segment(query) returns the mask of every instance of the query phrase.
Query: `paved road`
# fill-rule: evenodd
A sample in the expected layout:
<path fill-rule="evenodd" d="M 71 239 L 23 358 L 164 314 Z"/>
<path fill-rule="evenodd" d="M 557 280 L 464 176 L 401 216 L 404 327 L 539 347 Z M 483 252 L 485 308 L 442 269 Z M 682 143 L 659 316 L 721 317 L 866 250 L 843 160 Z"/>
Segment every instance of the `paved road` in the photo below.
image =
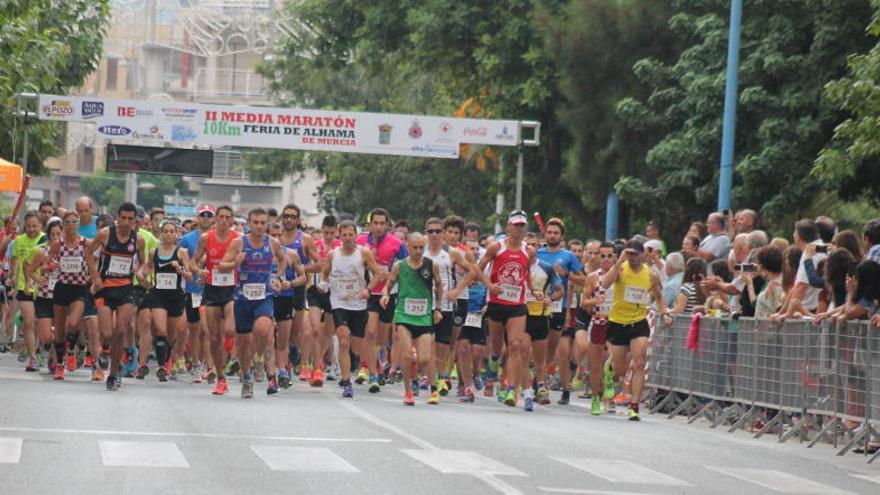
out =
<path fill-rule="evenodd" d="M 209 386 L 180 382 L 158 383 L 152 374 L 143 382 L 128 379 L 118 393 L 105 392 L 103 385 L 90 383 L 83 369 L 55 383 L 46 374 L 25 374 L 13 355 L 0 355 L 0 493 L 145 493 L 244 493 L 270 490 L 274 493 L 435 493 L 707 494 L 777 493 L 880 494 L 880 465 L 867 465 L 861 456 L 836 457 L 828 446 L 809 449 L 795 443 L 780 445 L 769 439 L 753 440 L 743 433 L 730 434 L 649 415 L 639 424 L 628 422 L 622 415 L 588 416 L 585 400 L 578 399 L 574 405 L 541 407 L 531 414 L 482 398 L 473 404 L 460 404 L 451 399 L 436 406 L 427 406 L 424 393 L 414 409 L 402 406 L 400 385 L 388 387 L 375 396 L 356 386 L 354 400 L 342 399 L 336 385 L 317 390 L 300 383 L 275 397 L 266 397 L 262 383 L 253 401 L 240 400 L 237 380 L 232 380 L 228 396 L 211 397 Z"/>

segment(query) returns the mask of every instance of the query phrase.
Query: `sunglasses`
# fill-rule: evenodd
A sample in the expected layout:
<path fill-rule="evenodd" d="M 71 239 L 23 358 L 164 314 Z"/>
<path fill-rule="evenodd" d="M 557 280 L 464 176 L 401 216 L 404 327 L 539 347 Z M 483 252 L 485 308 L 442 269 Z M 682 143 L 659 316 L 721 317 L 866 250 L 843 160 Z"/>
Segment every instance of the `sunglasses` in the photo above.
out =
<path fill-rule="evenodd" d="M 282 217 L 284 219 L 299 219 L 299 217 L 298 215 L 288 214 L 283 214 Z"/>
<path fill-rule="evenodd" d="M 430 229 L 426 230 L 427 235 L 428 234 L 432 234 L 434 235 L 442 233 L 442 229 Z"/>
<path fill-rule="evenodd" d="M 210 218 L 214 216 L 214 214 L 209 212 L 203 212 L 198 215 L 201 217 L 203 217 Z"/>
<path fill-rule="evenodd" d="M 597 256 L 601 259 L 609 259 L 614 257 L 614 255 L 612 254 L 600 254 Z"/>

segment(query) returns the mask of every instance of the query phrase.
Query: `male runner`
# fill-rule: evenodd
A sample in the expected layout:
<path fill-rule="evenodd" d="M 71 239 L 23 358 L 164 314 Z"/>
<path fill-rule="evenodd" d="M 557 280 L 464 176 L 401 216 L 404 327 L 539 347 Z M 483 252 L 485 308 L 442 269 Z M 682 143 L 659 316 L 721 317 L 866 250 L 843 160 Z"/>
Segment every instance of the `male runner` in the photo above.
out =
<path fill-rule="evenodd" d="M 255 352 L 271 356 L 274 326 L 273 317 L 274 313 L 272 293 L 291 287 L 291 282 L 285 279 L 287 259 L 278 241 L 267 234 L 267 211 L 260 207 L 249 210 L 248 217 L 249 233 L 234 239 L 217 268 L 220 272 L 231 273 L 236 269 L 238 273 L 234 303 L 236 343 L 243 376 L 241 394 L 242 399 L 253 398 L 253 376 L 251 372 L 251 365 Z M 274 358 L 266 360 L 268 378 L 267 395 L 273 395 L 278 392 Z M 272 273 L 273 263 L 276 269 Z"/>
<path fill-rule="evenodd" d="M 479 376 L 480 367 L 484 354 L 487 337 L 487 326 L 485 316 L 487 293 L 485 285 L 477 278 L 468 286 L 467 314 L 458 338 L 457 360 L 459 377 L 464 383 L 464 395 L 459 398 L 460 402 L 473 402 L 475 398 L 475 387 L 478 391 L 482 386 Z M 480 250 L 479 240 L 467 239 L 466 244 L 472 256 L 478 255 Z M 492 397 L 491 384 L 487 390 L 487 396 Z"/>
<path fill-rule="evenodd" d="M 413 384 L 416 373 L 416 363 L 423 374 L 432 377 L 435 373 L 433 358 L 434 333 L 443 316 L 439 307 L 434 304 L 435 296 L 442 301 L 445 294 L 438 265 L 423 255 L 426 241 L 422 234 L 415 232 L 408 235 L 407 247 L 409 254 L 407 259 L 396 262 L 389 273 L 380 301 L 383 308 L 391 301 L 390 290 L 398 284 L 398 302 L 395 312 L 395 321 L 397 332 L 397 342 L 403 367 L 405 393 L 404 405 L 415 405 L 413 387 L 418 387 L 418 383 Z M 442 380 L 431 380 L 431 393 L 428 404 L 439 404 L 439 396 L 436 384 Z M 417 357 L 413 356 L 413 349 Z"/>
<path fill-rule="evenodd" d="M 526 291 L 531 290 L 529 276 L 529 268 L 535 256 L 534 250 L 524 245 L 523 240 L 527 231 L 528 217 L 524 211 L 515 210 L 508 216 L 507 237 L 499 242 L 493 242 L 487 249 L 479 264 L 479 273 L 489 293 L 489 302 L 486 313 L 489 320 L 489 326 L 492 348 L 489 364 L 490 372 L 497 374 L 503 343 L 503 338 L 506 334 L 508 351 L 505 372 L 510 379 L 507 389 L 503 391 L 505 404 L 516 403 L 516 384 L 529 382 L 528 362 L 522 358 L 525 352 L 526 338 L 525 331 L 527 311 L 526 300 Z M 484 270 L 491 265 L 490 273 L 487 277 Z"/>
<path fill-rule="evenodd" d="M 378 360 L 377 349 L 384 347 L 388 341 L 391 323 L 396 306 L 396 292 L 391 291 L 388 305 L 384 308 L 379 304 L 387 273 L 395 261 L 407 258 L 408 254 L 405 244 L 396 236 L 389 234 L 389 214 L 384 208 L 373 208 L 368 218 L 368 232 L 360 235 L 357 239 L 357 243 L 371 251 L 380 269 L 380 277 L 370 296 L 367 307 L 368 315 L 364 353 L 360 355 L 360 369 L 355 383 L 359 384 L 368 379 L 370 392 L 379 392 L 379 385 L 377 368 Z"/>
<path fill-rule="evenodd" d="M 278 370 L 278 385 L 285 390 L 291 386 L 291 375 L 288 369 L 289 363 L 289 349 L 290 335 L 294 310 L 294 297 L 296 288 L 304 284 L 305 277 L 297 250 L 282 245 L 282 249 L 287 259 L 286 279 L 292 281 L 296 279 L 298 283 L 287 286 L 274 293 L 274 316 L 276 331 L 274 356 L 271 356 Z M 281 242 L 283 227 L 279 222 L 270 223 L 269 230 L 270 236 Z M 297 277 L 301 275 L 302 279 Z"/>
<path fill-rule="evenodd" d="M 332 339 L 334 332 L 329 292 L 322 292 L 318 287 L 320 280 L 320 273 L 315 273 L 311 284 L 307 290 L 307 296 L 311 326 L 316 338 L 313 339 L 313 354 L 316 358 L 316 367 L 312 374 L 311 386 L 317 386 L 323 385 L 323 358 L 332 345 Z M 338 233 L 336 217 L 330 215 L 323 218 L 321 229 L 321 237 L 314 241 L 321 265 L 325 262 L 328 253 L 341 245 L 341 241 L 337 238 Z M 335 380 L 335 373 L 331 379 Z"/>
<path fill-rule="evenodd" d="M 203 354 L 203 349 L 207 350 L 209 346 L 202 343 L 208 342 L 206 320 L 203 314 L 205 310 L 202 303 L 204 288 L 204 279 L 193 273 L 192 280 L 187 280 L 184 288 L 185 296 L 185 309 L 192 360 L 196 369 L 193 375 L 193 383 L 200 383 L 208 376 L 208 353 Z M 187 253 L 195 254 L 201 236 L 207 233 L 213 225 L 216 211 L 214 207 L 208 204 L 200 204 L 197 210 L 197 220 L 196 225 L 192 230 L 181 237 L 179 246 L 187 250 Z"/>
<path fill-rule="evenodd" d="M 239 234 L 231 229 L 233 218 L 233 210 L 228 206 L 219 206 L 216 211 L 214 228 L 201 236 L 194 254 L 190 261 L 190 270 L 206 282 L 202 301 L 206 307 L 207 326 L 211 341 L 211 351 L 217 382 L 212 392 L 215 396 L 227 393 L 228 386 L 225 376 L 224 366 L 226 353 L 223 339 L 235 336 L 233 308 L 232 303 L 235 289 L 236 279 L 234 271 L 219 271 L 216 266 L 224 258 L 229 247 Z M 199 264 L 204 258 L 204 268 L 200 268 Z"/>
<path fill-rule="evenodd" d="M 450 379 L 449 374 L 451 365 L 449 361 L 450 348 L 454 337 L 453 333 L 455 304 L 458 294 L 463 293 L 467 294 L 467 287 L 476 276 L 462 251 L 457 248 L 451 248 L 445 245 L 443 221 L 438 218 L 429 218 L 426 222 L 426 229 L 428 244 L 424 257 L 432 260 L 439 273 L 444 297 L 438 296 L 433 300 L 437 301 L 437 309 L 441 310 L 442 318 L 435 326 L 434 336 L 435 348 L 435 366 L 438 371 L 439 377 L 436 384 L 441 396 L 447 395 L 450 388 Z M 456 279 L 459 272 L 465 274 L 461 280 Z M 407 347 L 400 347 L 400 351 L 406 353 Z M 462 305 L 466 308 L 466 302 Z"/>
<path fill-rule="evenodd" d="M 106 383 L 107 390 L 114 391 L 119 389 L 121 382 L 119 376 L 122 353 L 135 309 L 133 289 L 133 274 L 136 270 L 135 260 L 145 260 L 145 243 L 143 238 L 139 236 L 134 226 L 137 209 L 134 204 L 127 202 L 118 207 L 115 225 L 103 228 L 87 246 L 84 254 L 92 280 L 92 290 L 95 294 L 95 303 L 98 308 L 98 321 L 104 335 L 112 334 L 110 353 L 111 359 L 109 372 Z M 94 254 L 100 248 L 100 265 Z"/>
<path fill-rule="evenodd" d="M 587 322 L 577 324 L 574 342 L 574 354 L 576 363 L 580 366 L 585 354 L 589 357 L 589 377 L 591 392 L 591 414 L 598 415 L 602 413 L 602 398 L 608 401 L 614 398 L 614 377 L 608 373 L 609 367 L 603 372 L 604 357 L 607 338 L 608 316 L 610 312 L 614 295 L 613 291 L 608 291 L 601 283 L 604 276 L 615 263 L 615 252 L 613 244 L 609 242 L 602 242 L 599 247 L 596 257 L 599 261 L 599 269 L 587 275 L 581 307 L 590 315 Z M 604 391 L 600 392 L 603 388 L 603 375 L 604 377 Z"/>
<path fill-rule="evenodd" d="M 549 390 L 546 386 L 546 375 L 548 355 L 548 347 L 547 342 L 550 331 L 550 321 L 552 304 L 559 300 L 563 293 L 561 280 L 554 267 L 536 257 L 530 265 L 530 281 L 532 290 L 527 293 L 526 299 L 528 310 L 526 325 L 527 345 L 525 346 L 523 359 L 528 363 L 530 355 L 535 365 L 536 373 L 537 396 L 533 398 L 531 383 L 520 384 L 524 389 L 524 408 L 527 412 L 533 410 L 534 399 L 543 405 L 549 404 Z M 526 237 L 526 243 L 532 249 L 536 249 L 537 237 L 530 232 Z"/>
<path fill-rule="evenodd" d="M 454 302 L 453 317 L 452 343 L 457 345 L 460 332 L 468 313 L 469 286 L 472 281 L 478 278 L 476 271 L 476 259 L 466 244 L 462 243 L 465 226 L 465 220 L 459 216 L 451 215 L 445 218 L 443 222 L 445 243 L 450 252 L 459 251 L 464 257 L 467 267 L 456 264 L 454 273 L 459 286 L 468 276 L 467 285 L 448 297 Z M 457 390 L 459 398 L 465 397 L 468 380 L 462 380 L 460 374 Z M 452 348 L 453 361 L 456 361 L 456 349 Z"/>
<path fill-rule="evenodd" d="M 672 321 L 663 300 L 659 276 L 644 263 L 644 248 L 642 243 L 636 240 L 631 240 L 626 243 L 624 251 L 617 261 L 602 278 L 602 286 L 606 289 L 613 286 L 613 300 L 608 320 L 608 339 L 611 343 L 612 363 L 614 373 L 618 382 L 627 371 L 627 352 L 632 352 L 632 397 L 628 416 L 631 421 L 639 421 L 639 402 L 644 382 L 648 340 L 650 333 L 647 316 L 652 296 L 665 325 L 670 325 Z"/>
<path fill-rule="evenodd" d="M 364 339 L 367 316 L 367 302 L 374 287 L 385 278 L 380 277 L 380 270 L 371 252 L 356 243 L 357 232 L 355 224 L 351 221 L 347 220 L 339 223 L 339 234 L 342 245 L 329 252 L 323 267 L 319 289 L 325 291 L 330 287 L 330 298 L 339 344 L 339 358 L 341 369 L 343 392 L 343 397 L 349 398 L 353 397 L 353 390 L 350 378 L 351 368 L 350 347 L 359 353 L 367 352 L 363 349 L 367 344 Z M 371 276 L 370 283 L 366 281 L 365 274 L 368 269 Z"/>
<path fill-rule="evenodd" d="M 304 265 L 306 273 L 316 273 L 321 269 L 314 241 L 311 236 L 303 232 L 301 225 L 301 209 L 293 204 L 288 204 L 282 210 L 281 219 L 283 230 L 281 238 L 281 244 L 297 252 L 300 262 Z M 309 366 L 310 360 L 318 360 L 322 356 L 312 356 L 311 335 L 303 335 L 303 331 L 306 303 L 305 286 L 298 286 L 293 289 L 293 310 L 291 330 L 289 334 L 289 340 L 291 344 L 298 344 L 299 357 L 288 356 L 292 361 L 300 363 L 300 381 L 307 381 L 311 380 L 311 370 Z M 304 350 L 308 351 L 307 355 Z M 279 343 L 279 347 L 283 344 Z"/>

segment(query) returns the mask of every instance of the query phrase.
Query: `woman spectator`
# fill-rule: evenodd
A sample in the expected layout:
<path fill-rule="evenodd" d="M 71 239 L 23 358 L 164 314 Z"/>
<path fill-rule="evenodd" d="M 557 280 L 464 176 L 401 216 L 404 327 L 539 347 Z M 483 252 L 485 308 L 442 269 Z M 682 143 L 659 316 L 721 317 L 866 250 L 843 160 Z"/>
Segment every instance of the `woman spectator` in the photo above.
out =
<path fill-rule="evenodd" d="M 862 241 L 855 231 L 848 229 L 839 232 L 832 238 L 832 244 L 837 248 L 847 249 L 855 260 L 859 260 L 863 259 Z"/>
<path fill-rule="evenodd" d="M 784 290 L 783 285 L 783 251 L 776 247 L 769 246 L 757 252 L 757 263 L 766 283 L 764 287 L 756 297 L 754 318 L 766 319 L 776 312 L 782 307 Z"/>
<path fill-rule="evenodd" d="M 702 306 L 706 300 L 701 287 L 701 283 L 706 275 L 706 261 L 698 257 L 693 257 L 687 262 L 681 287 L 675 301 L 675 306 L 670 312 L 674 314 L 685 314 L 692 313 L 694 309 Z"/>
<path fill-rule="evenodd" d="M 786 294 L 793 288 L 797 272 L 802 254 L 802 250 L 796 246 L 789 246 L 784 253 L 783 278 L 783 288 Z"/>
<path fill-rule="evenodd" d="M 719 317 L 724 313 L 732 313 L 731 296 L 724 291 L 719 285 L 708 291 L 705 303 L 705 310 L 707 314 L 717 317 Z M 723 284 L 730 284 L 733 279 L 733 274 L 729 267 L 727 259 L 717 259 L 712 262 L 709 267 L 713 279 Z"/>
<path fill-rule="evenodd" d="M 703 222 L 699 221 L 694 221 L 690 226 L 687 232 L 687 236 L 692 236 L 697 238 L 700 240 L 704 239 L 708 235 L 708 231 L 706 226 Z"/>
<path fill-rule="evenodd" d="M 776 237 L 771 240 L 770 245 L 779 249 L 782 253 L 786 252 L 790 245 L 789 241 L 786 238 Z"/>

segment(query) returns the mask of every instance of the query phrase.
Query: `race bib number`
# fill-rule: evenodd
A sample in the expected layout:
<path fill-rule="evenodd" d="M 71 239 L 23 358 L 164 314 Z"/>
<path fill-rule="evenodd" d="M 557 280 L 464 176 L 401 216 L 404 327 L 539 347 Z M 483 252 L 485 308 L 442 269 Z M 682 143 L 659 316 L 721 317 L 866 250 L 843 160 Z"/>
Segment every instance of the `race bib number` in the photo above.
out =
<path fill-rule="evenodd" d="M 640 305 L 648 305 L 650 301 L 648 290 L 644 288 L 631 286 L 625 286 L 624 291 L 624 301 L 630 303 Z"/>
<path fill-rule="evenodd" d="M 535 296 L 534 297 L 534 292 L 530 290 L 529 289 L 526 293 L 526 302 L 536 302 L 537 300 Z"/>
<path fill-rule="evenodd" d="M 83 265 L 83 258 L 79 256 L 66 256 L 60 258 L 60 269 L 62 273 L 81 273 Z"/>
<path fill-rule="evenodd" d="M 111 256 L 108 269 L 108 273 L 116 275 L 130 275 L 132 266 L 132 258 L 117 256 Z"/>
<path fill-rule="evenodd" d="M 202 300 L 202 294 L 195 294 L 194 292 L 191 296 L 192 307 L 197 308 L 201 306 Z"/>
<path fill-rule="evenodd" d="M 520 302 L 523 288 L 521 286 L 509 284 L 502 283 L 500 286 L 502 292 L 497 296 L 501 300 L 512 302 Z"/>
<path fill-rule="evenodd" d="M 248 300 L 261 300 L 266 298 L 266 285 L 262 283 L 255 283 L 251 284 L 245 284 L 242 286 L 242 290 L 244 297 Z"/>
<path fill-rule="evenodd" d="M 162 290 L 173 290 L 177 288 L 177 275 L 172 273 L 156 273 L 156 283 L 155 288 Z"/>
<path fill-rule="evenodd" d="M 404 306 L 404 313 L 408 315 L 415 316 L 425 316 L 428 312 L 428 303 L 427 299 L 406 299 Z"/>
<path fill-rule="evenodd" d="M 553 313 L 560 313 L 563 311 L 562 304 L 562 300 L 555 300 L 553 301 L 552 301 L 550 306 L 552 314 Z"/>
<path fill-rule="evenodd" d="M 441 302 L 441 306 L 440 308 L 442 312 L 449 312 L 453 311 L 454 305 L 453 307 L 453 302 L 450 300 L 445 300 Z"/>
<path fill-rule="evenodd" d="M 222 272 L 217 269 L 213 269 L 211 273 L 212 279 L 211 285 L 216 286 L 225 287 L 234 286 L 234 276 L 233 272 Z"/>
<path fill-rule="evenodd" d="M 53 273 L 49 275 L 49 277 L 47 281 L 47 287 L 49 291 L 54 291 L 54 289 L 58 280 L 58 274 L 53 272 Z"/>
<path fill-rule="evenodd" d="M 477 328 L 482 328 L 482 315 L 479 313 L 472 313 L 467 314 L 465 321 L 464 326 L 468 327 Z"/>
<path fill-rule="evenodd" d="M 358 284 L 357 278 L 353 277 L 339 277 L 334 279 L 333 284 L 333 291 L 341 295 L 342 299 L 350 299 L 354 298 Z"/>

